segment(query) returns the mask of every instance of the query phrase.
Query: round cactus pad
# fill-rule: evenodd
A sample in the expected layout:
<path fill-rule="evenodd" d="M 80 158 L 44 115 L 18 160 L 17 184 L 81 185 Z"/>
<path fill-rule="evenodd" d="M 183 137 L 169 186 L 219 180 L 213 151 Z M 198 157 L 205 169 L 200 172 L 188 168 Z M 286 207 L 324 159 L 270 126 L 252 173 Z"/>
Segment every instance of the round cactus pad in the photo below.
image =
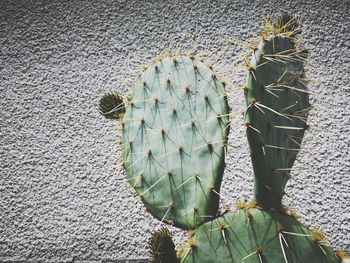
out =
<path fill-rule="evenodd" d="M 278 212 L 269 212 L 253 208 L 228 213 L 223 216 L 218 218 L 199 227 L 189 241 L 187 247 L 181 250 L 181 262 L 186 263 L 218 263 L 264 263 L 268 262 L 291 263 L 299 263 L 303 262 L 318 263 L 324 263 L 339 262 L 329 245 L 325 240 L 322 232 L 315 230 L 310 230 L 295 219 L 292 216 Z"/>
<path fill-rule="evenodd" d="M 141 197 L 149 212 L 161 221 L 186 229 L 190 229 L 206 221 L 210 220 L 216 215 L 218 208 L 220 186 L 224 168 L 224 162 L 225 146 L 229 130 L 229 109 L 225 92 L 224 84 L 218 80 L 217 75 L 207 66 L 190 57 L 179 56 L 164 58 L 146 69 L 139 78 L 130 98 L 122 124 L 122 152 L 123 164 L 129 181 Z"/>

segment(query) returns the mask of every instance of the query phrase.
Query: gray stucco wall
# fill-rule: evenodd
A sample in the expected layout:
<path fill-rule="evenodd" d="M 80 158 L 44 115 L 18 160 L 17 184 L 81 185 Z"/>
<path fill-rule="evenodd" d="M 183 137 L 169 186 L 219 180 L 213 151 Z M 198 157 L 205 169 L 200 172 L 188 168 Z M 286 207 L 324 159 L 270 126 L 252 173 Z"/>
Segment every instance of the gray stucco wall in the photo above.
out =
<path fill-rule="evenodd" d="M 299 13 L 305 30 L 304 43 L 310 51 L 313 68 L 309 68 L 308 75 L 312 79 L 311 88 L 317 95 L 312 96 L 314 108 L 309 117 L 311 127 L 305 138 L 302 151 L 291 175 L 295 178 L 288 184 L 285 202 L 297 210 L 305 224 L 323 229 L 328 233 L 328 238 L 335 248 L 350 249 L 350 89 L 349 58 L 350 38 L 349 1 L 208 1 L 113 1 L 109 0 L 93 1 L 22 1 L 0 0 L 0 7 L 0 185 L 0 261 L 22 260 L 59 262 L 68 261 L 99 261 L 104 259 L 143 258 L 147 256 L 147 242 L 151 231 L 160 224 L 146 213 L 141 203 L 124 180 L 122 172 L 117 169 L 119 150 L 115 143 L 116 125 L 102 118 L 96 110 L 99 99 L 106 90 L 127 91 L 137 68 L 162 50 L 182 43 L 185 50 L 192 47 L 196 35 L 200 37 L 199 51 L 205 50 L 211 58 L 217 59 L 220 48 L 227 45 L 223 37 L 228 36 L 244 40 L 256 35 L 262 17 L 286 10 Z M 235 125 L 230 136 L 229 156 L 222 191 L 226 203 L 234 204 L 237 198 L 252 198 L 252 172 L 244 130 L 241 119 Z M 243 94 L 232 87 L 232 83 L 244 82 L 244 74 L 233 61 L 243 49 L 232 45 L 221 61 L 225 68 L 225 75 L 231 82 L 231 95 L 230 103 L 234 111 L 243 108 Z M 182 232 L 173 229 L 177 235 L 184 236 Z"/>

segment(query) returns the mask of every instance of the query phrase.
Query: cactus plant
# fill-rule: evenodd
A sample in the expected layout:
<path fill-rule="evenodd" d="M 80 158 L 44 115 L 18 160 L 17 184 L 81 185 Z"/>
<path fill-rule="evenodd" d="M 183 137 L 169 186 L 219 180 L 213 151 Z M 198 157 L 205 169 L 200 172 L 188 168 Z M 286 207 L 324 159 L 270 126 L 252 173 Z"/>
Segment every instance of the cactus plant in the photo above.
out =
<path fill-rule="evenodd" d="M 100 100 L 100 112 L 108 118 L 119 119 L 123 113 L 121 143 L 123 164 L 129 181 L 133 186 L 150 213 L 163 222 L 185 229 L 189 229 L 190 237 L 186 245 L 175 252 L 171 233 L 164 228 L 151 234 L 151 263 L 186 262 L 206 263 L 217 262 L 273 262 L 340 262 L 345 256 L 344 252 L 333 253 L 322 231 L 308 228 L 299 222 L 294 212 L 287 209 L 282 203 L 285 187 L 305 133 L 308 113 L 310 107 L 308 90 L 304 74 L 304 63 L 308 52 L 298 46 L 298 36 L 301 32 L 294 16 L 284 14 L 272 22 L 266 21 L 261 43 L 254 45 L 252 59 L 245 61 L 249 71 L 245 90 L 246 106 L 244 116 L 254 173 L 254 201 L 237 202 L 238 211 L 226 211 L 222 215 L 218 214 L 220 188 L 224 167 L 225 148 L 230 122 L 224 83 L 220 81 L 212 69 L 190 56 L 168 56 L 160 59 L 141 74 L 124 109 L 119 96 L 111 93 Z"/>

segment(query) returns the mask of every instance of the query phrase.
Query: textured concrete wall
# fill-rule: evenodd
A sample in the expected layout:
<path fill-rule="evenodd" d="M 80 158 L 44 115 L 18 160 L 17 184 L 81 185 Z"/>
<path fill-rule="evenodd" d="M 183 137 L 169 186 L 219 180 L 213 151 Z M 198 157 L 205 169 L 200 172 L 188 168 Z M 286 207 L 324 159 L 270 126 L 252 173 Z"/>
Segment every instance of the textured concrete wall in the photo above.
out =
<path fill-rule="evenodd" d="M 309 117 L 311 127 L 306 136 L 303 148 L 292 174 L 294 178 L 287 186 L 288 197 L 284 201 L 300 212 L 304 223 L 324 229 L 334 247 L 350 249 L 350 124 L 349 23 L 349 1 L 233 1 L 225 0 L 179 1 L 114 1 L 110 0 L 90 1 L 39 1 L 0 0 L 0 7 L 0 170 L 0 261 L 21 260 L 52 262 L 132 258 L 141 258 L 147 255 L 146 243 L 151 231 L 160 224 L 146 213 L 141 203 L 123 179 L 123 175 L 117 168 L 119 150 L 115 143 L 116 125 L 101 118 L 96 109 L 98 100 L 104 92 L 111 89 L 125 93 L 139 64 L 165 49 L 182 42 L 184 48 L 191 47 L 196 36 L 200 37 L 199 51 L 206 50 L 209 57 L 218 58 L 218 50 L 228 44 L 224 40 L 225 35 L 240 39 L 250 39 L 257 32 L 261 17 L 285 10 L 299 13 L 305 33 L 304 42 L 311 52 L 311 58 L 314 68 L 309 68 L 308 76 L 313 79 L 311 89 L 318 94 L 311 97 L 314 107 Z M 236 198 L 252 198 L 252 171 L 242 121 L 238 120 L 230 137 L 229 158 L 222 190 L 226 203 L 234 204 Z M 232 46 L 220 61 L 231 84 L 244 81 L 244 74 L 234 62 L 243 49 Z M 243 94 L 231 87 L 232 92 L 230 103 L 234 111 L 243 108 Z"/>

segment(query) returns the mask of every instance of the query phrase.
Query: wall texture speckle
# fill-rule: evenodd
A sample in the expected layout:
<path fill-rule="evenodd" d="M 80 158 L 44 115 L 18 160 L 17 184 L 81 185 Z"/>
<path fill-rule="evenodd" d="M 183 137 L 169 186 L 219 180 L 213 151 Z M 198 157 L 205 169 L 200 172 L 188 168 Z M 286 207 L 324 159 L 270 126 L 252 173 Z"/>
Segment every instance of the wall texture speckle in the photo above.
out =
<path fill-rule="evenodd" d="M 160 223 L 146 213 L 143 206 L 123 179 L 123 174 L 118 168 L 119 149 L 115 143 L 117 125 L 102 118 L 96 110 L 99 99 L 106 90 L 127 91 L 139 66 L 163 50 L 174 48 L 180 42 L 185 50 L 191 48 L 195 40 L 199 38 L 199 53 L 205 51 L 209 58 L 217 59 L 226 45 L 225 37 L 249 39 L 257 35 L 262 17 L 285 11 L 291 11 L 300 14 L 304 36 L 304 44 L 309 50 L 312 64 L 307 73 L 312 80 L 310 87 L 317 95 L 312 96 L 313 109 L 309 117 L 310 127 L 303 144 L 303 149 L 292 173 L 294 179 L 289 182 L 285 202 L 298 211 L 304 224 L 325 229 L 334 248 L 350 249 L 350 110 L 349 106 L 350 88 L 349 60 L 350 38 L 349 1 L 233 1 L 227 0 L 179 1 L 114 1 L 110 0 L 88 1 L 43 1 L 1 0 L 0 5 L 0 206 L 0 262 L 17 260 L 58 262 L 142 258 L 147 256 L 147 242 L 151 232 Z M 252 172 L 244 130 L 241 119 L 232 128 L 227 166 L 222 189 L 223 204 L 234 204 L 236 198 L 252 198 Z M 243 94 L 232 84 L 245 81 L 239 62 L 243 49 L 237 46 L 230 46 L 228 51 L 222 55 L 220 65 L 225 67 L 220 72 L 230 80 L 230 104 L 235 112 L 243 107 Z M 178 236 L 183 237 L 181 231 L 173 229 Z"/>

